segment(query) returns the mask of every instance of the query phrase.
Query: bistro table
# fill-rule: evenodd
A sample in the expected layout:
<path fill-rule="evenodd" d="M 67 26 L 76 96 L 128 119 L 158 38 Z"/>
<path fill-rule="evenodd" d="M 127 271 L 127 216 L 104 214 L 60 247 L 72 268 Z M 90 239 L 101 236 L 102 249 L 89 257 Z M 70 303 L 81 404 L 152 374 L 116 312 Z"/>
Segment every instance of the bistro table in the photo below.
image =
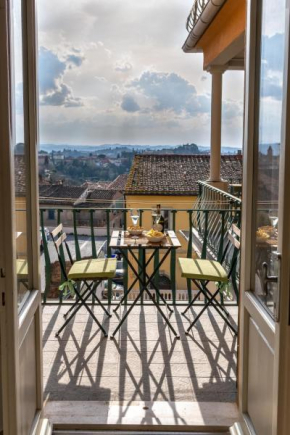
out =
<path fill-rule="evenodd" d="M 116 312 L 133 289 L 134 285 L 138 282 L 140 283 L 140 290 L 139 294 L 123 317 L 111 336 L 112 340 L 134 307 L 145 292 L 147 293 L 150 299 L 156 307 L 168 326 L 176 337 L 176 338 L 180 338 L 168 318 L 163 312 L 148 288 L 150 283 L 158 296 L 172 313 L 173 311 L 166 301 L 154 282 L 154 278 L 160 268 L 173 249 L 175 250 L 181 247 L 181 245 L 174 231 L 167 231 L 166 235 L 162 241 L 157 243 L 152 243 L 143 235 L 137 238 L 131 237 L 127 231 L 113 231 L 109 246 L 113 249 L 118 249 L 135 276 L 134 280 L 114 310 Z M 154 258 L 156 252 L 159 252 L 163 251 L 163 256 L 153 268 L 153 271 L 150 275 L 147 268 Z M 133 250 L 143 250 L 143 254 L 140 261 Z M 146 259 L 146 251 L 152 251 L 147 261 Z M 128 254 L 131 255 L 136 264 L 130 259 Z"/>

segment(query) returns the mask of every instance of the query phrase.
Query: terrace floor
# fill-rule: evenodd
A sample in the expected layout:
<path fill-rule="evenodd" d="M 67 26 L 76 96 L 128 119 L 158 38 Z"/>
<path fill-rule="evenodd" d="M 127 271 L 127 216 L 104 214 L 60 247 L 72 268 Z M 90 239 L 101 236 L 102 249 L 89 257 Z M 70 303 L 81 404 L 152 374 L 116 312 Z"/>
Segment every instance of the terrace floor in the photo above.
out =
<path fill-rule="evenodd" d="M 237 340 L 215 311 L 211 309 L 204 313 L 197 327 L 193 328 L 189 337 L 183 333 L 189 321 L 180 314 L 184 307 L 178 307 L 171 316 L 171 320 L 182 339 L 176 340 L 154 307 L 144 305 L 135 307 L 114 340 L 103 337 L 98 328 L 83 307 L 63 332 L 60 338 L 55 338 L 55 333 L 63 321 L 63 314 L 68 308 L 47 306 L 43 310 L 44 397 L 47 401 L 45 414 L 56 424 L 69 424 L 82 422 L 103 424 L 116 423 L 188 425 L 207 424 L 227 428 L 237 420 L 236 395 L 236 382 Z M 102 315 L 99 307 L 93 308 L 110 334 L 116 326 L 118 318 L 115 314 L 109 319 Z M 237 307 L 229 307 L 233 323 L 237 322 Z M 192 318 L 200 311 L 201 307 L 197 307 L 189 313 L 188 318 Z"/>
<path fill-rule="evenodd" d="M 171 317 L 171 321 L 182 339 L 177 340 L 164 324 L 163 320 L 154 306 L 135 307 L 114 340 L 105 338 L 83 307 L 62 333 L 60 338 L 55 338 L 55 332 L 61 325 L 66 307 L 45 306 L 43 310 L 43 340 L 44 384 L 45 398 L 52 407 L 52 402 L 83 403 L 88 401 L 132 405 L 137 403 L 150 404 L 158 402 L 167 403 L 179 402 L 179 406 L 186 403 L 214 402 L 216 407 L 223 403 L 236 402 L 236 355 L 237 340 L 215 311 L 211 309 L 204 313 L 197 326 L 192 329 L 190 335 L 186 336 L 184 331 L 189 321 L 180 314 L 184 307 L 177 307 Z M 110 334 L 116 326 L 118 318 L 115 314 L 109 319 L 102 314 L 99 307 L 94 307 L 95 311 Z M 237 322 L 237 307 L 229 307 L 233 323 Z M 202 309 L 197 307 L 186 316 L 189 320 Z"/>

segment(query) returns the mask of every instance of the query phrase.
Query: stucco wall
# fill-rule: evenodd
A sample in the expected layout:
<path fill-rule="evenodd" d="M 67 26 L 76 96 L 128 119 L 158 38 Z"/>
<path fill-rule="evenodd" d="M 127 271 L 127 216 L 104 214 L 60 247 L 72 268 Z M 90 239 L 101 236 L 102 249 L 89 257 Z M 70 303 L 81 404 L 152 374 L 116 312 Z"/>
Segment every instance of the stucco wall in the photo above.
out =
<path fill-rule="evenodd" d="M 126 196 L 126 197 L 126 208 L 149 209 L 143 212 L 142 225 L 146 230 L 152 228 L 152 214 L 151 209 L 156 207 L 157 203 L 161 205 L 161 209 L 183 209 L 186 211 L 179 211 L 176 215 L 176 234 L 182 246 L 181 248 L 177 250 L 176 261 L 176 289 L 187 289 L 187 284 L 185 279 L 181 277 L 178 262 L 178 257 L 187 257 L 187 243 L 178 230 L 189 230 L 189 217 L 186 209 L 192 209 L 196 200 L 196 196 L 153 196 L 148 195 L 132 196 Z M 162 265 L 160 271 L 164 273 L 170 277 L 170 255 Z M 128 279 L 129 285 L 132 283 L 135 277 L 132 271 L 129 270 Z M 128 211 L 127 218 L 127 225 L 131 225 L 131 220 Z M 151 273 L 152 271 L 153 263 L 148 269 Z M 172 229 L 172 222 L 169 218 L 169 225 Z M 139 288 L 137 284 L 134 288 L 135 289 Z"/>
<path fill-rule="evenodd" d="M 215 60 L 223 52 L 244 34 L 246 23 L 246 0 L 228 0 L 217 15 L 198 43 L 196 47 L 201 49 L 204 54 L 204 69 Z"/>

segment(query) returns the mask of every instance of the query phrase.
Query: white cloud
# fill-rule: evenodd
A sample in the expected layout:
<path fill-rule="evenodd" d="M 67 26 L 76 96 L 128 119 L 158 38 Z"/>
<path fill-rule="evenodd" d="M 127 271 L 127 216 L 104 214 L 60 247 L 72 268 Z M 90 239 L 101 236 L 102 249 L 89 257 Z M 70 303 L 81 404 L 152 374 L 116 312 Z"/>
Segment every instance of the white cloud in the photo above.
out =
<path fill-rule="evenodd" d="M 124 60 L 116 62 L 115 66 L 115 70 L 118 72 L 125 73 L 130 72 L 133 68 L 133 66 L 129 61 Z"/>
<path fill-rule="evenodd" d="M 47 50 L 41 69 L 41 142 L 56 142 L 94 144 L 116 142 L 148 144 L 194 142 L 208 146 L 210 138 L 210 100 L 211 82 L 210 75 L 202 70 L 202 54 L 188 55 L 183 53 L 181 47 L 187 35 L 184 24 L 193 0 L 164 0 L 140 2 L 129 0 L 60 0 L 38 0 L 40 43 Z M 234 83 L 230 90 L 225 92 L 225 102 L 238 103 L 242 101 L 243 77 L 238 71 L 225 74 L 225 82 Z M 226 107 L 225 121 L 237 139 L 234 144 L 241 145 L 240 135 L 234 131 L 234 124 L 239 125 L 240 115 L 238 110 L 230 105 Z"/>
<path fill-rule="evenodd" d="M 140 107 L 133 97 L 127 94 L 126 93 L 123 97 L 121 105 L 121 108 L 127 112 L 133 112 L 131 113 L 138 112 L 140 109 Z"/>
<path fill-rule="evenodd" d="M 67 68 L 71 68 L 71 64 L 78 66 L 82 65 L 83 57 L 79 55 L 69 54 L 63 62 L 56 54 L 42 46 L 39 52 L 39 76 L 40 104 L 45 105 L 72 107 L 76 107 L 84 105 L 81 98 L 74 97 L 72 89 L 66 84 L 63 81 L 64 74 Z"/>
<path fill-rule="evenodd" d="M 179 115 L 183 113 L 192 116 L 197 116 L 210 111 L 210 99 L 208 95 L 204 94 L 198 94 L 194 85 L 175 73 L 170 73 L 149 71 L 145 71 L 139 78 L 131 81 L 127 86 L 130 88 L 134 88 L 149 99 L 153 99 L 154 103 L 152 109 L 156 111 L 171 111 L 176 114 Z"/>

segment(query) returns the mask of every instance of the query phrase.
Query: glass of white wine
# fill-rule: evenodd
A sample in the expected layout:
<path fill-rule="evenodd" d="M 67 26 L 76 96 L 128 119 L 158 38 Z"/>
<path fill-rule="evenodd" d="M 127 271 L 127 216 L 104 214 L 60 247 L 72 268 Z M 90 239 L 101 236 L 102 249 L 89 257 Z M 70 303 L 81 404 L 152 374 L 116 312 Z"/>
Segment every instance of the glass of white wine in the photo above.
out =
<path fill-rule="evenodd" d="M 275 229 L 278 223 L 278 216 L 272 216 L 274 215 L 270 216 L 269 215 L 269 219 L 271 223 L 271 224 Z"/>
<path fill-rule="evenodd" d="M 139 210 L 135 209 L 131 209 L 130 212 L 130 216 L 134 227 L 137 227 L 140 216 L 140 214 Z M 138 236 L 134 236 L 131 238 L 138 239 Z"/>

